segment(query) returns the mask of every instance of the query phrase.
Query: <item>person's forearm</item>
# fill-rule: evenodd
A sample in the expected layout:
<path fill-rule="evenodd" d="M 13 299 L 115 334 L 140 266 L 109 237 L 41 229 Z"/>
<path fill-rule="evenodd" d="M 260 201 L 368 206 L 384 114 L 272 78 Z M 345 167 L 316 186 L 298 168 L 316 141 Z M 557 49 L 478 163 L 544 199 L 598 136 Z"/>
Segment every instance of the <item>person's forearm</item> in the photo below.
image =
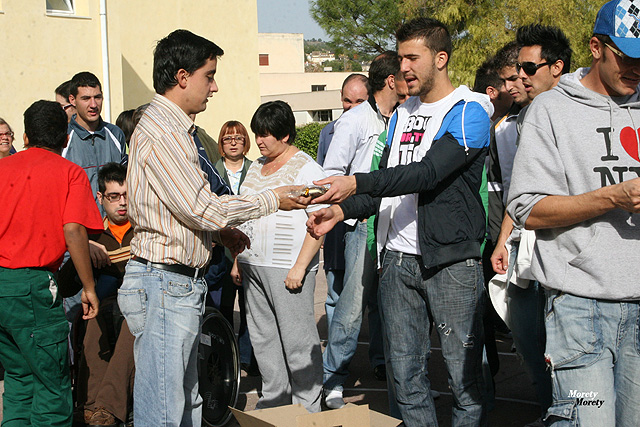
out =
<path fill-rule="evenodd" d="M 525 228 L 532 230 L 550 228 L 567 227 L 590 219 L 601 215 L 617 207 L 612 198 L 612 190 L 614 186 L 609 186 L 590 192 L 574 196 L 547 196 L 536 203 L 526 221 Z"/>
<path fill-rule="evenodd" d="M 514 228 L 513 221 L 509 214 L 505 211 L 504 217 L 501 226 L 499 235 L 495 243 L 496 246 L 500 245 L 504 245 L 511 234 Z"/>
<path fill-rule="evenodd" d="M 318 239 L 314 238 L 307 233 L 306 233 L 300 252 L 295 262 L 294 267 L 306 269 L 311 261 L 319 250 L 324 240 L 324 236 Z"/>
<path fill-rule="evenodd" d="M 93 291 L 95 287 L 89 252 L 89 246 L 87 233 L 85 227 L 76 223 L 69 223 L 64 225 L 63 231 L 69 253 L 84 289 Z"/>

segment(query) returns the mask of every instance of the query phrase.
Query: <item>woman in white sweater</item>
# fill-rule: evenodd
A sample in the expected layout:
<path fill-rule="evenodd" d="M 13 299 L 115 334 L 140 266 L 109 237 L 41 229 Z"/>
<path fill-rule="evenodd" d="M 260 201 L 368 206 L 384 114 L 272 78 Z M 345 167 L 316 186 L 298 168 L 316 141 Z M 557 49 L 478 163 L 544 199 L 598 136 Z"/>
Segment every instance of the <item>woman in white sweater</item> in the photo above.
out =
<path fill-rule="evenodd" d="M 251 247 L 237 257 L 240 271 L 231 274 L 241 274 L 246 296 L 247 320 L 252 343 L 262 377 L 262 395 L 256 408 L 266 408 L 300 402 L 309 412 L 319 412 L 322 383 L 322 354 L 314 316 L 313 299 L 318 261 L 318 252 L 323 240 L 316 240 L 306 233 L 307 212 L 319 209 L 320 205 L 312 205 L 308 209 L 288 212 L 279 211 L 267 217 L 248 222 L 241 227 L 251 241 Z M 240 189 L 241 196 L 284 185 L 309 185 L 325 176 L 323 169 L 308 155 L 293 146 L 296 134 L 294 115 L 289 105 L 279 100 L 260 105 L 250 124 L 262 157 L 253 162 Z"/>

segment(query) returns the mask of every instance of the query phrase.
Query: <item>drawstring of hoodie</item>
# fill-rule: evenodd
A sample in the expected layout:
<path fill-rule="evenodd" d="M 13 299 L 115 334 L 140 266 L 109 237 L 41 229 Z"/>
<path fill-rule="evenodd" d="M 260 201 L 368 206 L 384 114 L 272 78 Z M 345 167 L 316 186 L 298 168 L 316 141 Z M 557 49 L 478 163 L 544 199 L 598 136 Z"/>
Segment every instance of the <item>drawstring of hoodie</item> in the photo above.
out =
<path fill-rule="evenodd" d="M 630 106 L 627 106 L 626 109 L 630 117 L 632 124 L 635 136 L 636 136 L 636 142 L 638 146 L 638 153 L 640 153 L 640 136 L 638 133 L 638 129 L 633 118 L 633 115 L 631 114 L 631 110 Z"/>
<path fill-rule="evenodd" d="M 465 147 L 465 154 L 468 155 L 469 153 L 469 148 L 466 141 L 465 129 L 464 122 L 466 107 L 468 103 L 465 101 L 463 108 L 462 115 L 461 123 L 462 125 L 462 131 L 463 143 Z"/>

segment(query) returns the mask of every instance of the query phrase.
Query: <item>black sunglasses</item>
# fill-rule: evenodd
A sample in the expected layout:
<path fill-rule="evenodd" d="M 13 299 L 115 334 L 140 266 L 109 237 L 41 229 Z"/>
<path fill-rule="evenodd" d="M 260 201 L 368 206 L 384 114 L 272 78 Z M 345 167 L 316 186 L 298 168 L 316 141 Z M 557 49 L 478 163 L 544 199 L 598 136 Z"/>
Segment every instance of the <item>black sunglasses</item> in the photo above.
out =
<path fill-rule="evenodd" d="M 516 67 L 516 71 L 519 73 L 521 69 L 524 70 L 525 74 L 532 76 L 536 74 L 538 69 L 539 69 L 544 66 L 549 65 L 551 65 L 555 62 L 546 62 L 538 64 L 536 64 L 533 62 L 525 62 L 521 63 L 517 62 L 515 66 Z"/>

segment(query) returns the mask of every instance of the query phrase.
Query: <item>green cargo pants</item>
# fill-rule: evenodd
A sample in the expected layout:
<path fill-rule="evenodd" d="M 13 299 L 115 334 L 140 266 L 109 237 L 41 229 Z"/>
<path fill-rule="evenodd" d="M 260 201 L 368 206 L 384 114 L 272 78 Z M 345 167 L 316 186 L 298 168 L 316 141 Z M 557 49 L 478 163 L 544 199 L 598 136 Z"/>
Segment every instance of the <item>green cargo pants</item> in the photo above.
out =
<path fill-rule="evenodd" d="M 0 267 L 0 360 L 6 371 L 4 388 L 2 427 L 44 426 L 69 427 L 72 423 L 72 398 L 69 372 L 67 338 L 69 329 L 62 306 L 62 299 L 58 294 L 55 280 L 50 272 L 40 269 L 8 269 Z"/>

